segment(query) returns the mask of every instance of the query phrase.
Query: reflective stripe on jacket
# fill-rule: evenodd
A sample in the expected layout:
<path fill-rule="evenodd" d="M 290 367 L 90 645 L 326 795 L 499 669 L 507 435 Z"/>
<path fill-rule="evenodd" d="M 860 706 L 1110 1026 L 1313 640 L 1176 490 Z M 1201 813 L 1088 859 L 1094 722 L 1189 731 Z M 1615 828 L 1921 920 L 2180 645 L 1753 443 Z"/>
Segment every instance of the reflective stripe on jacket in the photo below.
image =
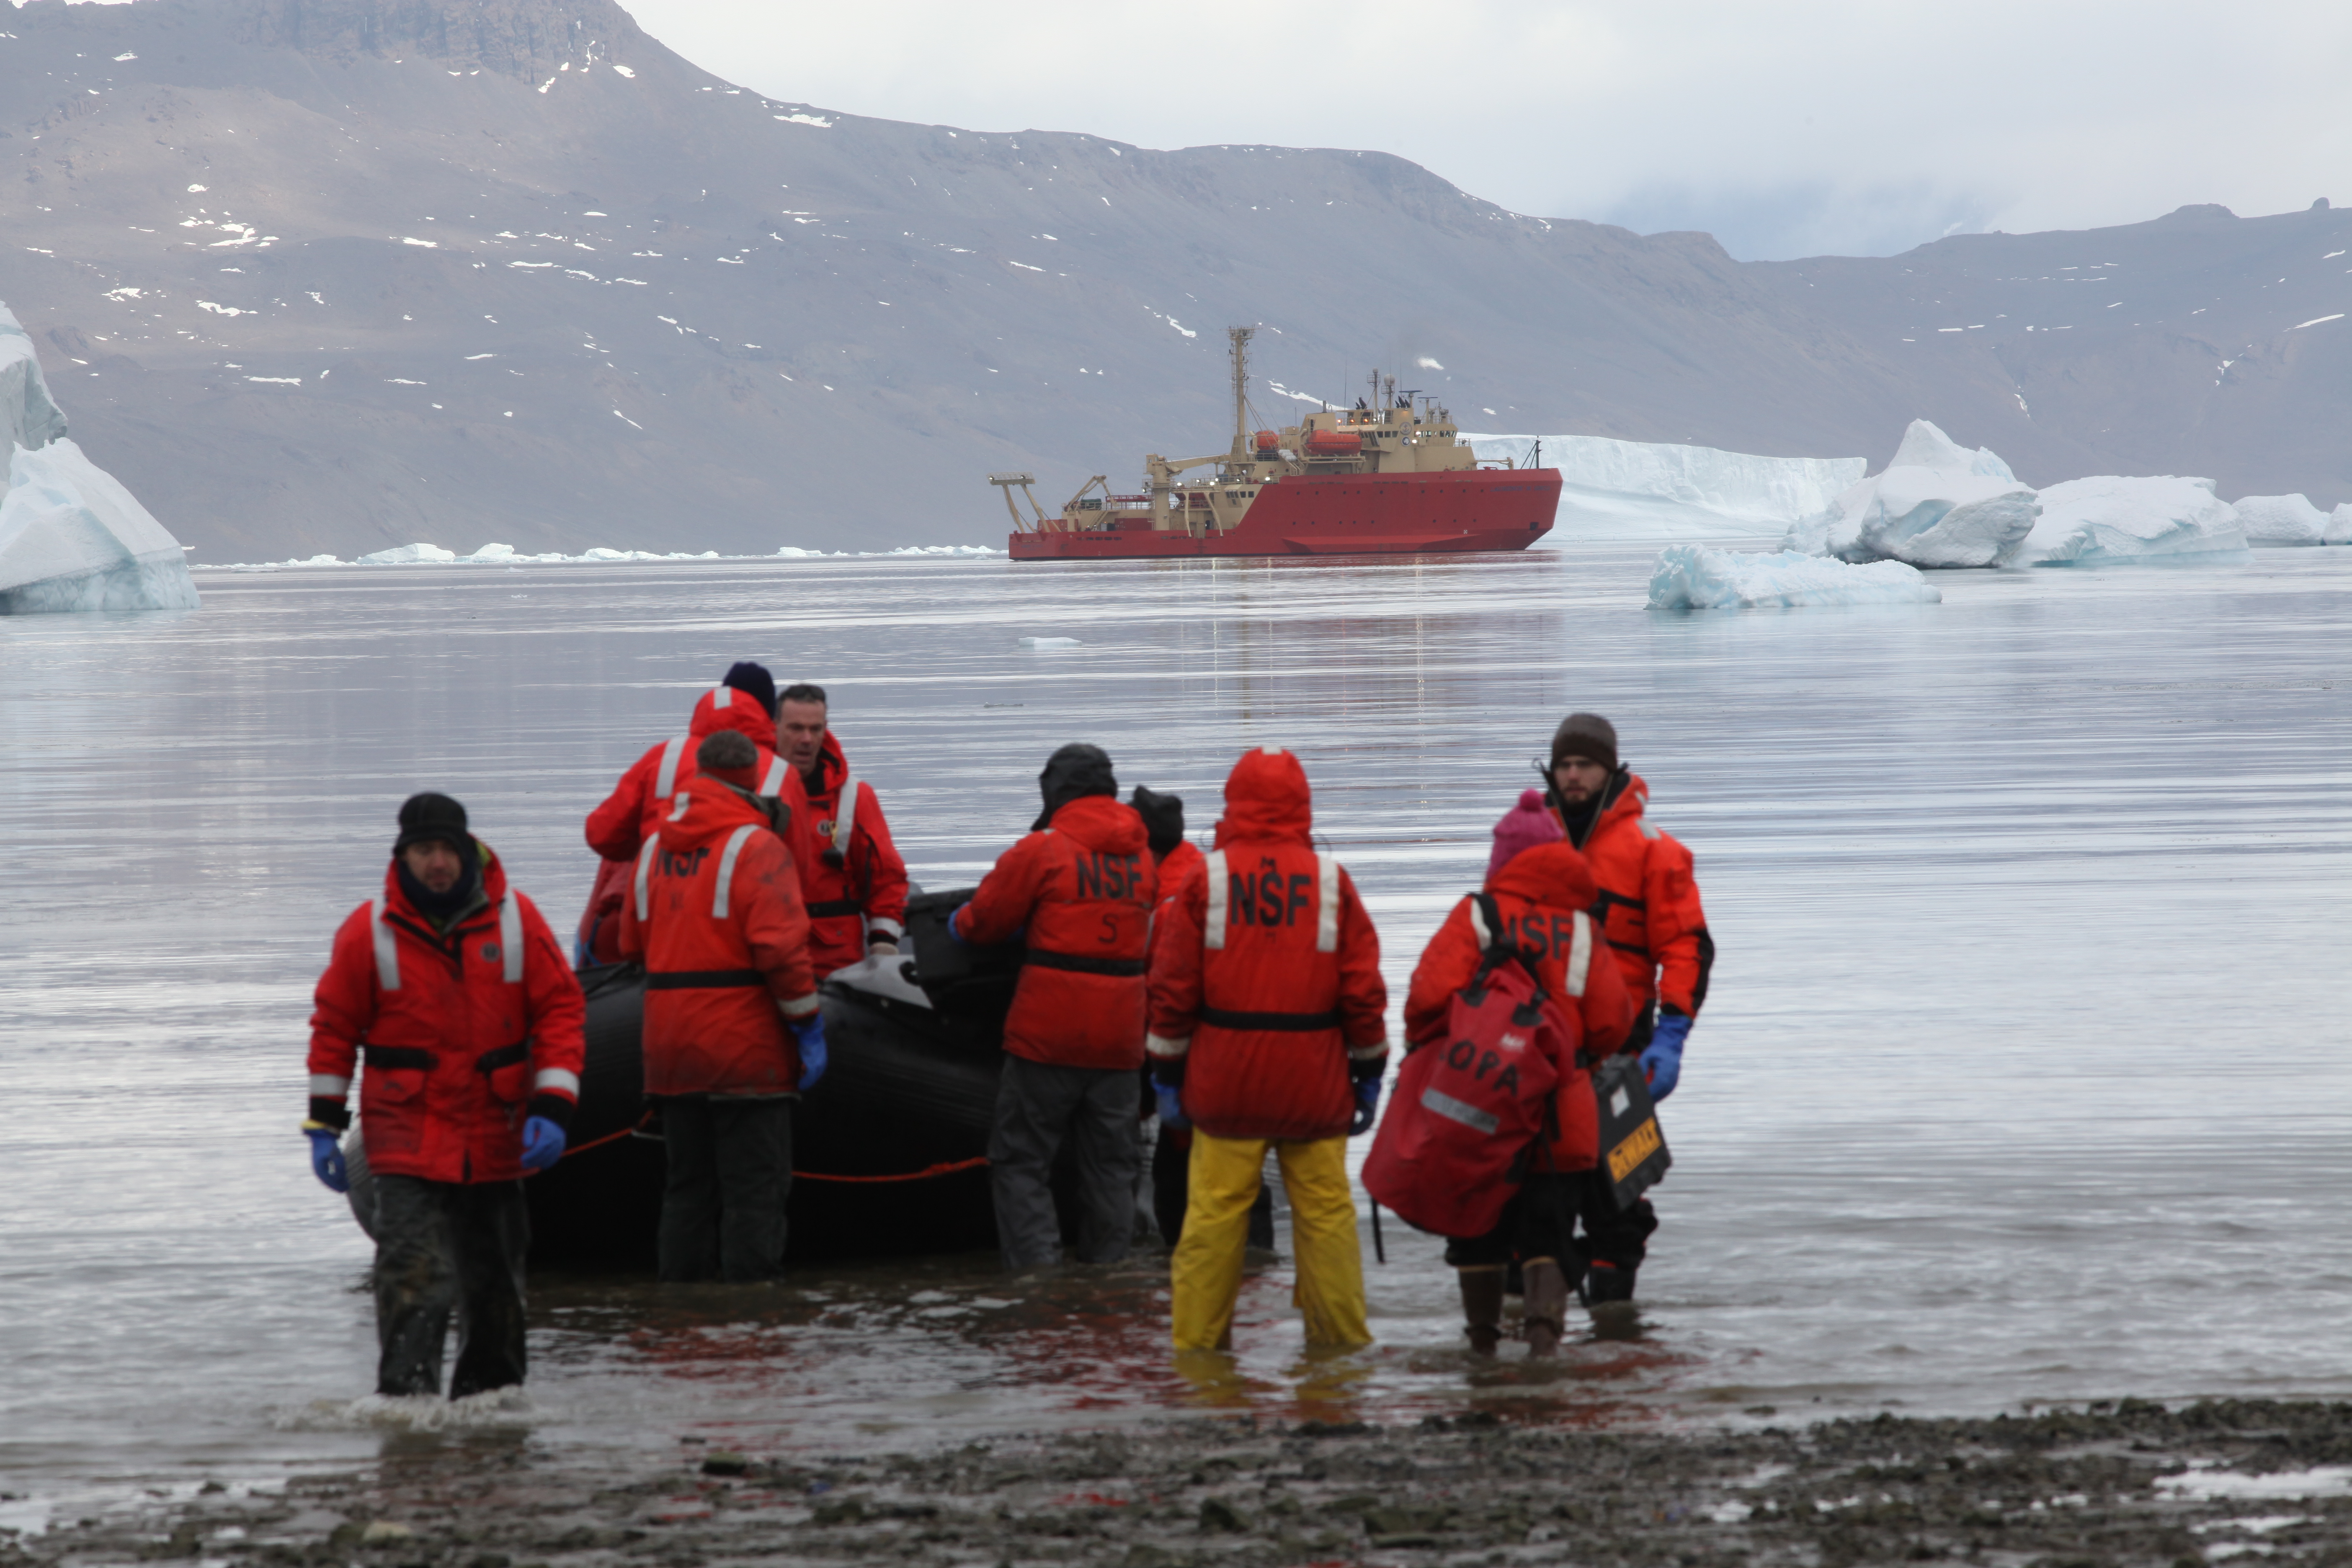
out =
<path fill-rule="evenodd" d="M 1158 883 L 1142 820 L 1130 807 L 1109 796 L 1085 796 L 1061 805 L 1046 829 L 1025 836 L 998 860 L 966 907 L 959 929 L 963 940 L 982 945 L 1009 941 L 1024 927 L 1027 954 L 1005 1027 L 1004 1049 L 1028 1059 L 1059 1066 L 1137 1068 L 1144 1060 L 1147 947 Z"/>
<path fill-rule="evenodd" d="M 1558 1015 L 1566 1059 L 1555 1063 L 1559 1075 L 1549 1149 L 1553 1171 L 1589 1170 L 1598 1159 L 1598 1118 L 1584 1058 L 1595 1062 L 1626 1046 L 1637 1015 L 1617 964 L 1606 961 L 1595 921 L 1587 912 L 1596 890 L 1585 858 L 1563 841 L 1524 849 L 1489 879 L 1486 890 L 1496 902 L 1505 940 L 1528 957 Z M 1474 977 L 1492 937 L 1475 898 L 1460 900 L 1429 942 L 1415 969 L 1405 1007 L 1405 1030 L 1412 1049 L 1441 1045 L 1453 997 Z"/>
<path fill-rule="evenodd" d="M 309 1061 L 312 1098 L 341 1101 L 362 1066 L 360 1104 L 363 1143 L 372 1171 L 451 1184 L 520 1179 L 520 1127 L 534 1094 L 576 1102 L 584 1050 L 584 1002 L 556 938 L 530 900 L 509 887 L 494 853 L 482 846 L 482 900 L 444 933 L 410 905 L 388 867 L 383 894 L 352 912 L 336 933 L 330 964 L 317 985 Z"/>
<path fill-rule="evenodd" d="M 811 954 L 819 978 L 865 957 L 869 938 L 902 942 L 908 881 L 905 865 L 895 847 L 875 790 L 856 776 L 833 733 L 828 730 L 817 760 L 818 789 L 809 790 L 804 777 L 799 780 L 806 807 L 795 811 L 792 845 L 811 922 Z M 847 812 L 838 808 L 844 799 L 851 803 Z"/>
<path fill-rule="evenodd" d="M 819 1004 L 807 951 L 807 923 L 792 853 L 757 806 L 713 778 L 678 790 L 671 811 L 642 847 L 622 918 L 621 948 L 626 957 L 643 959 L 646 973 L 643 1036 L 646 1089 L 649 1094 L 797 1092 L 801 1072 L 796 1043 L 786 1023 L 815 1014 Z"/>
<path fill-rule="evenodd" d="M 732 730 L 752 740 L 759 752 L 760 794 L 779 796 L 793 807 L 796 822 L 806 809 L 796 773 L 773 752 L 774 723 L 758 700 L 732 688 L 721 686 L 704 692 L 697 701 L 688 732 L 650 748 L 626 771 L 611 795 L 586 818 L 585 836 L 589 847 L 606 859 L 632 860 L 667 812 L 677 789 L 696 776 L 695 754 L 702 740 L 719 730 Z"/>
<path fill-rule="evenodd" d="M 1184 1060 L 1182 1100 L 1187 1116 L 1202 1131 L 1224 1138 L 1319 1139 L 1344 1135 L 1353 1110 L 1349 1067 L 1375 1072 L 1385 1058 L 1385 985 L 1380 973 L 1378 935 L 1344 868 L 1311 845 L 1311 802 L 1306 777 L 1295 756 L 1276 747 L 1247 752 L 1229 775 L 1216 848 L 1164 909 L 1154 943 L 1149 1049 L 1155 1061 Z"/>
<path fill-rule="evenodd" d="M 1665 1011 L 1696 1016 L 1706 997 L 1715 951 L 1695 880 L 1693 858 L 1688 849 L 1646 817 L 1647 784 L 1637 775 L 1622 771 L 1609 787 L 1611 793 L 1580 848 L 1598 889 L 1591 911 L 1601 925 L 1603 940 L 1618 963 L 1638 1015 L 1654 1003 Z"/>

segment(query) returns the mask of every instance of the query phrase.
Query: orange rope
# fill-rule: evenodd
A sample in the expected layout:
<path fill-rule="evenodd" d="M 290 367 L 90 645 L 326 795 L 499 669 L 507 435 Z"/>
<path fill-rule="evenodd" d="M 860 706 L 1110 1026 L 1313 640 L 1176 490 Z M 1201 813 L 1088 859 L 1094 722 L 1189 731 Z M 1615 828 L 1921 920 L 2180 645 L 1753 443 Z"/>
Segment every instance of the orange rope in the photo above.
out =
<path fill-rule="evenodd" d="M 935 1164 L 915 1173 L 882 1175 L 840 1175 L 798 1171 L 793 1173 L 793 1179 L 845 1184 L 887 1184 L 931 1179 L 988 1165 L 990 1162 L 984 1155 L 956 1162 Z M 629 1136 L 652 1123 L 654 1119 L 650 1110 L 639 1123 L 567 1149 L 562 1158 L 566 1158 Z"/>
<path fill-rule="evenodd" d="M 559 1161 L 631 1135 L 650 1124 L 654 1117 L 649 1110 L 639 1123 L 566 1149 L 564 1154 L 559 1157 Z"/>
<path fill-rule="evenodd" d="M 835 1175 L 799 1171 L 793 1172 L 793 1179 L 848 1184 L 868 1184 L 909 1182 L 933 1178 L 988 1165 L 990 1162 L 985 1155 L 951 1163 L 935 1164 L 917 1173 L 886 1175 Z"/>

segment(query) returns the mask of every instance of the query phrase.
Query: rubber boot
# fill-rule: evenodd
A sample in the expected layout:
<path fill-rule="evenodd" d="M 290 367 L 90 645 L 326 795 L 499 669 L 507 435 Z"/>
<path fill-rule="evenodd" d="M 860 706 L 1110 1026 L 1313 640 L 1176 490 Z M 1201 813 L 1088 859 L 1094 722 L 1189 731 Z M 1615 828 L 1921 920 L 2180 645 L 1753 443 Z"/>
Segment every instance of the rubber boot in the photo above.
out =
<path fill-rule="evenodd" d="M 1598 1306 L 1612 1302 L 1630 1301 L 1633 1297 L 1635 1270 L 1620 1268 L 1606 1261 L 1595 1260 L 1590 1267 L 1584 1281 L 1584 1295 L 1589 1305 Z"/>
<path fill-rule="evenodd" d="M 1503 1271 L 1496 1268 L 1465 1268 L 1458 1271 L 1468 1339 L 1473 1354 L 1488 1357 L 1495 1355 L 1500 1341 L 1505 1278 Z"/>
<path fill-rule="evenodd" d="M 1569 1291 L 1566 1278 L 1557 1262 L 1550 1259 L 1537 1259 L 1524 1264 L 1524 1333 L 1530 1359 L 1549 1359 L 1556 1356 L 1564 1329 L 1564 1318 Z"/>

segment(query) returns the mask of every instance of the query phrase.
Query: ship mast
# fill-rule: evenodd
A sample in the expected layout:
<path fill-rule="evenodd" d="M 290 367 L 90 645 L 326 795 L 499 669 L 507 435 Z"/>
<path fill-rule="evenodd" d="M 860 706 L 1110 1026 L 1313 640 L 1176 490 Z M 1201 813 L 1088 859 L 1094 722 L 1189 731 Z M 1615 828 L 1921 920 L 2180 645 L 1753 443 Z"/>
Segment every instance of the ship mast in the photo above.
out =
<path fill-rule="evenodd" d="M 1231 327 L 1228 331 L 1232 345 L 1233 374 L 1235 425 L 1229 461 L 1239 465 L 1249 460 L 1246 395 L 1247 374 L 1246 364 L 1246 346 L 1255 331 L 1254 327 Z"/>

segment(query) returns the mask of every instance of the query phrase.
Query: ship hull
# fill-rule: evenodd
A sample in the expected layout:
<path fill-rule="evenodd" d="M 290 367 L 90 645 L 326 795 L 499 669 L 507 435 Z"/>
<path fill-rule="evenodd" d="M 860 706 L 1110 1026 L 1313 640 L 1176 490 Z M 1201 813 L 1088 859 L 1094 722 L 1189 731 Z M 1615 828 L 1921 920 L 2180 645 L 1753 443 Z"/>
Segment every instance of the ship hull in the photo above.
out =
<path fill-rule="evenodd" d="M 1563 482 L 1557 469 L 1465 469 L 1447 472 L 1286 477 L 1265 484 L 1238 527 L 1194 534 L 1119 523 L 1067 531 L 1054 529 L 1010 535 L 1007 548 L 1015 560 L 1072 560 L 1501 552 L 1525 549 L 1551 531 Z"/>

